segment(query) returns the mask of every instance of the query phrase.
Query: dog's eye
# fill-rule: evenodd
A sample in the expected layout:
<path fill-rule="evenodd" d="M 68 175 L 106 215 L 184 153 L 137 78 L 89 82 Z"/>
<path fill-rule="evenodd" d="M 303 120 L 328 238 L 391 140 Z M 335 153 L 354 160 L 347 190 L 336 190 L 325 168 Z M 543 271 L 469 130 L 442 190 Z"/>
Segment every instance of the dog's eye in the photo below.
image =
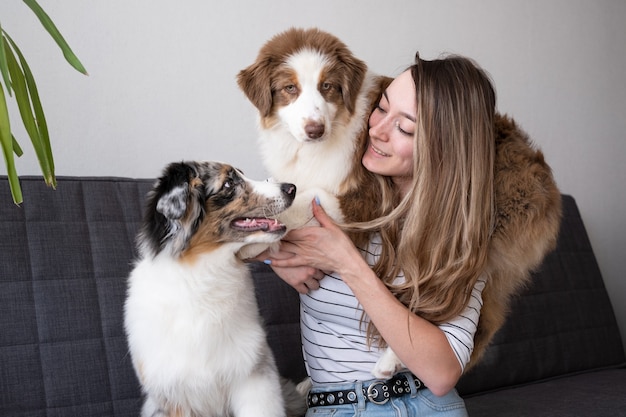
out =
<path fill-rule="evenodd" d="M 328 82 L 324 82 L 326 83 L 322 83 L 321 88 L 324 91 L 328 91 L 332 89 L 333 88 L 333 84 Z"/>
<path fill-rule="evenodd" d="M 237 178 L 230 178 L 226 180 L 225 180 L 223 184 L 222 183 L 221 191 L 229 192 L 234 190 L 243 182 Z"/>
<path fill-rule="evenodd" d="M 297 87 L 294 85 L 288 85 L 284 87 L 285 92 L 289 94 L 296 94 L 297 92 Z"/>

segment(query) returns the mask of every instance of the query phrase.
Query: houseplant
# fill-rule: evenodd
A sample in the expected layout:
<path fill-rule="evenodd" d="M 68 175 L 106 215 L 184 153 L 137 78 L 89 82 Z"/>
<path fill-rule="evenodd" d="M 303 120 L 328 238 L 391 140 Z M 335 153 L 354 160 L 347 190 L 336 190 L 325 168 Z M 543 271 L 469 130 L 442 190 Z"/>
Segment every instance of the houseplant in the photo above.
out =
<path fill-rule="evenodd" d="M 56 182 L 53 157 L 46 122 L 33 75 L 23 55 L 17 45 L 0 24 L 0 143 L 4 157 L 9 182 L 13 199 L 16 204 L 20 204 L 23 199 L 15 164 L 14 155 L 21 156 L 23 152 L 12 132 L 7 104 L 7 95 L 15 98 L 21 118 L 36 154 L 41 168 L 44 180 L 50 187 L 56 187 Z M 85 68 L 75 55 L 50 18 L 35 0 L 22 0 L 31 9 L 61 49 L 68 63 L 81 73 L 87 75 Z"/>

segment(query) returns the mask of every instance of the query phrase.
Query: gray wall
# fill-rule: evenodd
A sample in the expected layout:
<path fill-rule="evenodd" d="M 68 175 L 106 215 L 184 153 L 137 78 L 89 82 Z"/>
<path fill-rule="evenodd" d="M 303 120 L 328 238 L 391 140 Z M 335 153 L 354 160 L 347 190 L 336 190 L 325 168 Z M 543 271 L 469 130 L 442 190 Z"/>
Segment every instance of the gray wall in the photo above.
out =
<path fill-rule="evenodd" d="M 290 0 L 259 1 L 153 0 L 40 0 L 91 74 L 87 78 L 71 70 L 30 11 L 21 1 L 0 1 L 0 22 L 22 48 L 36 77 L 51 131 L 58 175 L 102 175 L 154 177 L 168 161 L 186 159 L 218 159 L 236 164 L 252 177 L 265 177 L 255 149 L 254 110 L 234 83 L 237 72 L 252 62 L 264 40 L 291 26 L 317 26 L 336 34 L 377 72 L 394 75 L 411 62 L 416 49 L 425 58 L 433 58 L 443 52 L 461 53 L 475 58 L 492 76 L 498 89 L 499 111 L 513 115 L 543 150 L 562 191 L 577 199 L 623 332 L 626 338 L 626 281 L 622 278 L 626 267 L 626 163 L 626 115 L 626 2 L 619 0 L 487 0 L 482 2 L 427 0 L 321 0 L 305 2 Z M 27 154 L 17 163 L 20 174 L 38 174 L 38 165 L 17 118 L 12 122 Z M 10 196 L 0 196 L 7 204 Z"/>

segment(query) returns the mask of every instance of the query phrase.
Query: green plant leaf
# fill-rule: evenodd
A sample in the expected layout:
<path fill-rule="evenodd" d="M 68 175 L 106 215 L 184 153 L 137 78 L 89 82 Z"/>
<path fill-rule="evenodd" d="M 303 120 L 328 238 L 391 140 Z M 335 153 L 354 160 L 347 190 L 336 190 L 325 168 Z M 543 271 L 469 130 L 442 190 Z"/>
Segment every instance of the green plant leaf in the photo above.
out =
<path fill-rule="evenodd" d="M 22 53 L 11 37 L 7 36 L 8 40 L 13 50 L 17 53 L 24 76 L 28 93 L 30 98 L 29 106 L 31 103 L 37 130 L 39 142 L 41 146 L 41 152 L 37 152 L 44 177 L 45 182 L 52 187 L 56 187 L 56 183 L 54 162 L 49 135 L 46 119 L 43 110 L 40 100 L 37 87 L 31 71 Z"/>
<path fill-rule="evenodd" d="M 20 66 L 17 61 L 7 40 L 3 39 L 7 53 L 7 61 L 12 81 L 18 108 L 25 128 L 31 140 L 33 147 L 38 158 L 44 179 L 47 184 L 54 184 L 54 176 L 52 172 L 52 168 L 47 158 L 45 147 L 42 142 L 41 136 L 33 112 L 30 96 L 25 77 Z M 10 45 L 15 46 L 12 40 Z"/>
<path fill-rule="evenodd" d="M 15 165 L 13 145 L 14 138 L 11 134 L 11 130 L 7 105 L 3 87 L 0 83 L 0 144 L 2 148 L 4 156 L 6 168 L 12 196 L 15 204 L 21 204 L 23 201 L 22 193 Z"/>
<path fill-rule="evenodd" d="M 62 51 L 64 56 L 70 65 L 71 65 L 78 71 L 86 75 L 88 74 L 86 70 L 80 61 L 73 52 L 53 22 L 44 10 L 39 5 L 36 0 L 23 0 L 33 11 L 39 19 L 44 27 L 50 34 Z"/>
<path fill-rule="evenodd" d="M 25 79 L 21 69 L 15 56 L 9 45 L 9 42 L 5 36 L 2 40 L 4 44 L 10 76 L 13 82 L 13 88 L 15 92 L 15 96 L 22 119 L 27 132 L 31 138 L 39 135 L 38 134 L 37 129 L 29 98 Z"/>
<path fill-rule="evenodd" d="M 0 71 L 9 95 L 11 96 L 12 94 L 11 80 L 10 79 L 8 69 L 5 50 L 4 46 L 4 42 L 0 42 Z M 4 31 L 0 25 L 0 37 L 3 37 Z"/>
<path fill-rule="evenodd" d="M 13 150 L 16 156 L 20 157 L 23 155 L 23 151 L 16 139 L 13 135 L 11 135 L 12 137 Z"/>

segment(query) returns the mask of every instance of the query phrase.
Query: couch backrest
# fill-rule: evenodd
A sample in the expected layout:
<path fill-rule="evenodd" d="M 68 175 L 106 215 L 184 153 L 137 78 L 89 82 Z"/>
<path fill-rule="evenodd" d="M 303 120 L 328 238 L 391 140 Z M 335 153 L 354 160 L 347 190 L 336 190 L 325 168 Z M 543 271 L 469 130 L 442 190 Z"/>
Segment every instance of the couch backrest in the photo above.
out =
<path fill-rule="evenodd" d="M 120 179 L 59 179 L 56 192 L 47 188 L 41 179 L 25 178 L 21 180 L 25 201 L 20 208 L 11 202 L 6 179 L 0 181 L 0 393 L 0 415 L 23 416 L 137 416 L 141 405 L 139 389 L 131 365 L 122 324 L 126 282 L 134 254 L 134 237 L 140 221 L 144 196 L 152 182 Z"/>
<path fill-rule="evenodd" d="M 465 396 L 494 389 L 591 370 L 624 365 L 625 357 L 619 330 L 602 277 L 575 200 L 566 194 L 563 198 L 563 218 L 556 250 L 548 254 L 542 265 L 533 275 L 531 284 L 513 300 L 511 312 L 505 324 L 495 336 L 482 361 L 462 378 L 457 388 Z"/>

